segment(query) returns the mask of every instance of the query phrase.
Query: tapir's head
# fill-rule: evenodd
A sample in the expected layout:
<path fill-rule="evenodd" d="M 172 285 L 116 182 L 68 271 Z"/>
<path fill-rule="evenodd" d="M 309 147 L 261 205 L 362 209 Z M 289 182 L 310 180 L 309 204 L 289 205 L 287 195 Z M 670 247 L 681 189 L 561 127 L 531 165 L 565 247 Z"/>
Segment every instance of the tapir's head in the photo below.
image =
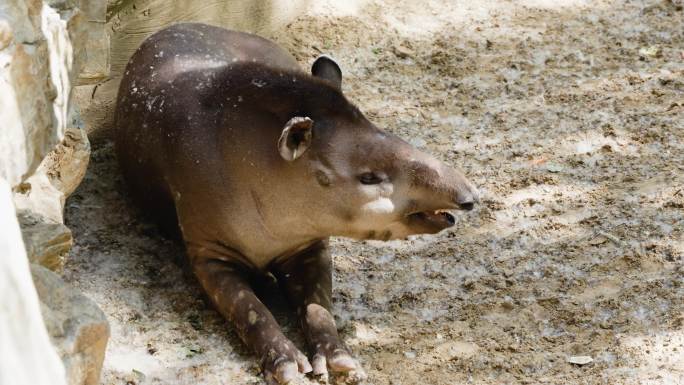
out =
<path fill-rule="evenodd" d="M 462 172 L 415 148 L 396 136 L 376 128 L 354 107 L 350 105 L 338 113 L 331 111 L 315 116 L 294 116 L 286 124 L 277 145 L 281 156 L 306 175 L 303 185 L 306 192 L 306 202 L 301 203 L 311 213 L 309 220 L 324 233 L 363 239 L 377 239 L 386 240 L 415 234 L 436 233 L 453 225 L 455 221 L 450 210 L 471 210 L 478 201 L 478 193 Z M 324 79 L 339 89 L 341 84 L 341 71 L 333 60 L 322 56 L 312 66 L 313 75 Z"/>

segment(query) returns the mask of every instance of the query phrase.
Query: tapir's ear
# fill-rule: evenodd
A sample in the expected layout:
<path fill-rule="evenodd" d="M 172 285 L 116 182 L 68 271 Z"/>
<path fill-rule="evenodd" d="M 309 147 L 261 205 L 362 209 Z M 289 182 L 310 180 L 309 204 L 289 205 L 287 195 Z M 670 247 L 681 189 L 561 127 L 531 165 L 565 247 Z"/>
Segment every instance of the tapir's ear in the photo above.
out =
<path fill-rule="evenodd" d="M 337 63 L 330 57 L 326 55 L 321 55 L 316 59 L 312 65 L 311 71 L 313 76 L 319 77 L 329 81 L 333 83 L 338 89 L 341 89 L 342 75 L 341 69 Z"/>
<path fill-rule="evenodd" d="M 307 117 L 294 117 L 285 124 L 278 142 L 278 146 L 279 152 L 284 159 L 288 161 L 293 161 L 299 157 L 310 147 L 312 140 L 312 132 L 313 120 Z"/>

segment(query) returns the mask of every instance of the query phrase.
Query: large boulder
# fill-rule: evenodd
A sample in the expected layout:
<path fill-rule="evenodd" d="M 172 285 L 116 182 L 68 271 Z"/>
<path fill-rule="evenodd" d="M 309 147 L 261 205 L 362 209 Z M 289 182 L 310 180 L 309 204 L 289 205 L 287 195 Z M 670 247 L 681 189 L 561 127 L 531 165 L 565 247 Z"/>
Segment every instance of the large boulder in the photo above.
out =
<path fill-rule="evenodd" d="M 30 274 L 29 267 L 18 223 L 15 214 L 9 185 L 4 179 L 0 179 L 0 241 L 0 384 L 25 385 L 66 385 L 64 368 L 60 359 L 51 343 L 42 318 L 40 304 Z"/>

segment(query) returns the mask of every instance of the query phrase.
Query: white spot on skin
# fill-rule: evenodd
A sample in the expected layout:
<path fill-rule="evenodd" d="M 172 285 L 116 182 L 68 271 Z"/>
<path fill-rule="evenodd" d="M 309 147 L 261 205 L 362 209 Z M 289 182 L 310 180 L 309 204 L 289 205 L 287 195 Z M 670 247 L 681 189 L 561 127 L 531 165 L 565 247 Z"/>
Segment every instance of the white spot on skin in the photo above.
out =
<path fill-rule="evenodd" d="M 240 299 L 242 299 L 245 295 L 244 290 L 240 290 L 238 293 L 238 294 L 237 298 Z"/>
<path fill-rule="evenodd" d="M 390 214 L 394 212 L 395 207 L 391 199 L 384 197 L 380 197 L 367 203 L 362 206 L 362 211 L 367 213 L 378 214 Z"/>
<path fill-rule="evenodd" d="M 253 79 L 251 83 L 255 86 L 259 88 L 260 88 L 264 87 L 267 83 L 263 80 L 259 79 Z"/>
<path fill-rule="evenodd" d="M 257 321 L 259 317 L 258 316 L 256 312 L 252 310 L 250 310 L 248 314 L 248 321 L 250 325 L 254 325 Z"/>

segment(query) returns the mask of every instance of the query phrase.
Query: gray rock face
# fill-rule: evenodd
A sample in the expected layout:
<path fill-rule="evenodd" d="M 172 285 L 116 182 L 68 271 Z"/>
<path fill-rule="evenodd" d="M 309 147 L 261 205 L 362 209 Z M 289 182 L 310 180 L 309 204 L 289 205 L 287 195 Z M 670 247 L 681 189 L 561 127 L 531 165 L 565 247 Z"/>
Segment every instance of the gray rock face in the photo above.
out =
<path fill-rule="evenodd" d="M 61 278 L 51 271 L 41 266 L 33 264 L 30 268 L 41 305 L 41 309 L 47 330 L 65 366 L 68 385 L 98 385 L 106 347 L 109 336 L 109 325 L 105 316 L 96 304 L 82 294 L 65 283 Z"/>
<path fill-rule="evenodd" d="M 85 48 L 106 44 L 103 20 L 106 0 L 0 0 L 0 144 L 0 185 L 14 190 L 14 206 L 21 210 L 20 219 L 23 233 L 13 240 L 13 249 L 21 249 L 23 253 L 7 255 L 5 245 L 0 241 L 1 259 L 12 264 L 0 263 L 0 304 L 0 308 L 9 310 L 10 317 L 0 317 L 0 384 L 32 385 L 64 384 L 64 367 L 69 385 L 97 384 L 109 331 L 107 320 L 95 304 L 64 283 L 57 275 L 38 265 L 33 266 L 33 274 L 47 331 L 40 314 L 36 292 L 28 270 L 27 251 L 29 260 L 60 272 L 72 243 L 71 231 L 63 224 L 63 208 L 66 197 L 78 186 L 86 170 L 91 148 L 77 113 L 70 102 L 72 89 L 89 58 Z M 16 223 L 15 210 L 0 210 L 0 223 Z M 50 346 L 48 334 L 59 352 L 59 358 Z M 0 232 L 0 240 L 10 228 L 4 226 Z M 102 54 L 93 48 L 93 56 Z"/>
<path fill-rule="evenodd" d="M 49 67 L 47 45 L 40 31 L 40 16 L 42 3 L 34 1 L 3 1 L 0 5 L 0 28 L 1 42 L 0 59 L 0 119 L 4 126 L 0 134 L 0 175 L 12 185 L 16 185 L 36 168 L 44 155 L 60 139 L 60 135 L 54 128 L 50 96 L 55 92 L 44 85 L 49 83 Z"/>
<path fill-rule="evenodd" d="M 3 0 L 0 4 L 0 107 L 0 119 L 3 123 L 3 129 L 0 133 L 0 177 L 4 178 L 13 186 L 19 183 L 34 171 L 45 155 L 63 138 L 66 129 L 72 80 L 78 74 L 85 60 L 83 49 L 88 25 L 85 15 L 72 4 L 65 2 L 55 3 L 59 8 L 52 8 L 37 0 Z"/>

